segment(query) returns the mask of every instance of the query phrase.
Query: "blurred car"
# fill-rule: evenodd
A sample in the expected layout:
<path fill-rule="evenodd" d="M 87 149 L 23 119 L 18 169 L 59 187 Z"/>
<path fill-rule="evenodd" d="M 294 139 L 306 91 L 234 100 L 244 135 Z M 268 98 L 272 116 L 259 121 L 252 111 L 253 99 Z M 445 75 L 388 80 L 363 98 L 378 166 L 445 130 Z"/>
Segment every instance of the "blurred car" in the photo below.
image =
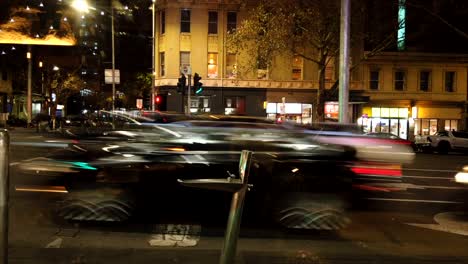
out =
<path fill-rule="evenodd" d="M 382 133 L 367 135 L 363 133 L 359 126 L 352 124 L 326 123 L 318 123 L 301 127 L 304 127 L 306 133 L 318 141 L 325 144 L 336 144 L 351 147 L 355 149 L 357 158 L 365 161 L 399 163 L 411 163 L 414 159 L 415 155 L 412 142 L 407 140 L 383 137 Z"/>
<path fill-rule="evenodd" d="M 409 140 L 405 139 L 403 139 L 394 134 L 390 133 L 378 132 L 374 132 L 370 133 L 366 133 L 366 136 L 379 138 L 386 139 L 395 140 L 400 142 L 403 144 L 410 145 L 414 151 L 417 151 L 420 146 L 418 146 L 413 142 Z"/>
<path fill-rule="evenodd" d="M 14 183 L 18 190 L 38 189 L 56 191 L 58 187 L 65 195 L 57 214 L 69 220 L 106 221 L 124 221 L 134 217 L 141 219 L 165 223 L 178 219 L 206 224 L 216 223 L 224 225 L 230 203 L 230 194 L 226 193 L 192 189 L 180 185 L 177 179 L 214 178 L 226 178 L 237 172 L 240 151 L 246 149 L 254 151 L 254 160 L 249 181 L 252 187 L 247 197 L 244 220 L 247 225 L 262 225 L 277 224 L 289 228 L 314 229 L 337 229 L 345 227 L 349 222 L 346 213 L 351 201 L 353 180 L 356 174 L 354 164 L 355 158 L 352 149 L 331 145 L 322 145 L 312 140 L 300 130 L 236 128 L 229 127 L 185 126 L 174 124 L 158 124 L 145 130 L 112 131 L 129 135 L 126 139 L 110 136 L 101 137 L 92 142 L 78 141 L 70 144 L 69 148 L 52 154 L 45 158 L 24 161 L 13 166 L 17 176 Z"/>

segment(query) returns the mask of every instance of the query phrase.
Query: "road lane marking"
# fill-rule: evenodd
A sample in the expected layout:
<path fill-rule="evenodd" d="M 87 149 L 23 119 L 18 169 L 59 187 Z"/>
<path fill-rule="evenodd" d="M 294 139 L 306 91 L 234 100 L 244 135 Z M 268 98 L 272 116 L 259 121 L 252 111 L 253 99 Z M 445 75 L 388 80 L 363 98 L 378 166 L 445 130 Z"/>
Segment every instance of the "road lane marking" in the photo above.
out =
<path fill-rule="evenodd" d="M 434 176 L 436 177 L 426 176 L 412 176 L 408 175 L 407 177 L 406 175 L 401 177 L 406 178 L 413 178 L 430 179 L 440 179 L 449 180 L 453 180 L 454 178 L 453 176 L 449 177 L 440 177 Z"/>
<path fill-rule="evenodd" d="M 11 145 L 18 146 L 25 146 L 44 147 L 51 147 L 64 148 L 68 146 L 68 144 L 60 143 L 53 143 L 35 142 L 11 142 L 10 146 Z"/>
<path fill-rule="evenodd" d="M 386 201 L 405 202 L 413 202 L 418 203 L 416 202 L 423 203 L 429 203 L 448 204 L 462 204 L 463 202 L 448 201 L 438 200 L 428 200 L 410 199 L 406 199 L 388 198 L 365 198 L 368 200 Z"/>
<path fill-rule="evenodd" d="M 439 231 L 451 233 L 466 236 L 468 236 L 468 221 L 466 221 L 466 213 L 462 212 L 442 212 L 444 213 L 439 213 L 435 215 L 433 219 L 438 224 L 430 224 L 410 223 L 406 223 L 407 225 Z"/>
<path fill-rule="evenodd" d="M 439 189 L 456 190 L 468 190 L 468 187 L 464 187 L 448 186 L 431 186 L 421 185 L 417 185 L 415 186 L 427 189 Z"/>
<path fill-rule="evenodd" d="M 453 172 L 455 173 L 460 171 L 454 170 L 445 170 L 433 169 L 429 169 L 413 168 L 403 168 L 403 171 L 417 171 L 434 172 Z"/>

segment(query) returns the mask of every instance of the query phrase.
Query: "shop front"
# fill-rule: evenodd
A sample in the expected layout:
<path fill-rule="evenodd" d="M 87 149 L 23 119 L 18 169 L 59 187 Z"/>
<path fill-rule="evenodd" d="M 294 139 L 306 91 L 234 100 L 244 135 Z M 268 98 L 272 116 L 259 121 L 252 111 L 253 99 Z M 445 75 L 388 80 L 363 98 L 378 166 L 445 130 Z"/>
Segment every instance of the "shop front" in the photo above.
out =
<path fill-rule="evenodd" d="M 404 107 L 364 107 L 363 110 L 362 116 L 357 120 L 358 124 L 362 126 L 364 132 L 369 133 L 388 133 L 393 134 L 403 139 L 408 139 L 410 123 L 409 114 L 408 108 Z"/>
<path fill-rule="evenodd" d="M 301 124 L 308 124 L 312 123 L 312 104 L 298 103 L 278 103 L 266 102 L 266 108 L 267 118 L 273 120 L 288 121 L 292 121 Z"/>
<path fill-rule="evenodd" d="M 458 131 L 461 124 L 462 112 L 462 108 L 456 107 L 440 107 L 418 106 L 413 106 L 412 109 L 412 116 L 414 120 L 414 136 L 422 136 L 433 135 L 439 131 L 445 130 L 448 131 Z"/>
<path fill-rule="evenodd" d="M 357 123 L 362 126 L 363 130 L 368 133 L 388 133 L 396 135 L 403 139 L 413 140 L 420 136 L 433 135 L 439 131 L 444 130 L 459 130 L 460 123 L 462 112 L 461 108 L 454 106 L 455 107 L 421 106 L 416 105 L 412 107 L 395 107 L 381 106 L 363 107 L 361 117 L 357 119 Z"/>

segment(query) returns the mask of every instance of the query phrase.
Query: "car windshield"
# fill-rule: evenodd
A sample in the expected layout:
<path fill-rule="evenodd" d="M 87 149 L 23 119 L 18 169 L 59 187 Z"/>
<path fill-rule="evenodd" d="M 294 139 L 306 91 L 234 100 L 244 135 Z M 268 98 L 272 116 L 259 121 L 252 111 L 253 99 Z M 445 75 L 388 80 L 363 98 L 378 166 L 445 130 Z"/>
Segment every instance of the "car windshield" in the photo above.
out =
<path fill-rule="evenodd" d="M 68 0 L 0 0 L 0 263 L 76 263 L 247 264 L 468 263 L 468 0 Z"/>

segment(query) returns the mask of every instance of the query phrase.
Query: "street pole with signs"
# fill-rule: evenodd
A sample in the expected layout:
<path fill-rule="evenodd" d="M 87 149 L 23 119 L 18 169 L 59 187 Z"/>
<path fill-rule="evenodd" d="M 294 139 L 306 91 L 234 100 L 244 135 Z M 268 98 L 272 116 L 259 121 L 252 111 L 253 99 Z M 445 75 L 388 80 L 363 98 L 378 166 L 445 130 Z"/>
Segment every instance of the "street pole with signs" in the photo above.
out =
<path fill-rule="evenodd" d="M 189 115 L 191 114 L 190 110 L 191 106 L 191 72 L 192 74 L 191 67 L 189 66 L 181 66 L 180 71 L 184 76 L 187 75 L 188 81 L 188 90 L 187 101 L 186 114 Z"/>

